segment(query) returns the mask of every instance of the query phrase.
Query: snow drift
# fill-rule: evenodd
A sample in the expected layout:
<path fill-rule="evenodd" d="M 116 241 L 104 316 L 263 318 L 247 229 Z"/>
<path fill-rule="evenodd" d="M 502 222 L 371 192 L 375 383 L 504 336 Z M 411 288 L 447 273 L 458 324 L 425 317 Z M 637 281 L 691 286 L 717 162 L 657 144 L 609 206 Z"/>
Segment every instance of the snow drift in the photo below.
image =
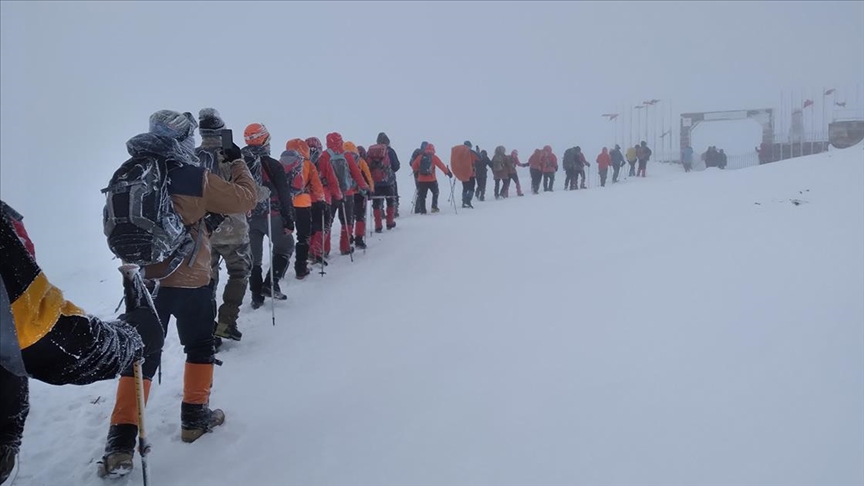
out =
<path fill-rule="evenodd" d="M 289 301 L 276 303 L 277 326 L 271 327 L 269 306 L 254 312 L 245 304 L 241 317 L 242 343 L 227 343 L 219 356 L 226 364 L 217 370 L 211 404 L 226 411 L 226 424 L 192 445 L 179 442 L 179 418 L 183 356 L 172 324 L 163 360 L 163 382 L 154 386 L 147 412 L 151 442 L 151 482 L 161 485 L 403 485 L 484 484 L 651 485 L 862 484 L 864 477 L 864 156 L 860 147 L 738 171 L 680 172 L 680 168 L 649 163 L 647 179 L 630 178 L 610 187 L 475 203 L 476 210 L 447 209 L 447 180 L 442 178 L 441 214 L 402 217 L 396 230 L 370 238 L 368 252 L 334 259 L 326 276 L 286 284 Z M 22 466 L 15 486 L 103 483 L 95 476 L 113 404 L 114 381 L 86 387 L 54 387 L 32 381 L 32 410 L 23 441 Z M 47 275 L 88 311 L 109 317 L 121 294 L 116 261 L 78 258 L 105 246 L 104 237 L 94 231 L 90 242 L 69 248 L 58 236 L 36 240 L 37 254 L 55 253 L 77 262 L 78 272 Z M 138 468 L 127 484 L 141 484 Z"/>

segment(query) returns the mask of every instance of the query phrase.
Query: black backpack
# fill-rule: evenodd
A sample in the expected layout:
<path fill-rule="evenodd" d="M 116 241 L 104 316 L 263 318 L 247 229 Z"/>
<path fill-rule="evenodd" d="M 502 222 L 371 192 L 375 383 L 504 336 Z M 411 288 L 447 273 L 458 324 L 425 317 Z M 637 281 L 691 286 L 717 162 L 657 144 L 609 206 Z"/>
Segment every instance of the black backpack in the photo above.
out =
<path fill-rule="evenodd" d="M 419 164 L 419 168 L 418 170 L 419 174 L 424 175 L 433 175 L 433 165 L 432 156 L 427 153 L 423 154 Z"/>
<path fill-rule="evenodd" d="M 125 263 L 132 263 L 142 266 L 169 261 L 169 275 L 182 263 L 183 259 L 194 251 L 195 243 L 175 208 L 169 193 L 168 169 L 175 163 L 166 158 L 155 154 L 133 157 L 123 163 L 110 179 L 108 186 L 100 191 L 107 196 L 103 214 L 103 229 L 111 252 Z"/>

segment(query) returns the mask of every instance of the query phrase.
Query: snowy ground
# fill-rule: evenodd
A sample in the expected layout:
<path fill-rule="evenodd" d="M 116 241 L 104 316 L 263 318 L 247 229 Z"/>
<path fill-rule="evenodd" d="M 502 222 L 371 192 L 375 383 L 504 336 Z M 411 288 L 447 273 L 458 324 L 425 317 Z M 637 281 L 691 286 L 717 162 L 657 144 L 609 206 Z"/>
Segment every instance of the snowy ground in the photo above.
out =
<path fill-rule="evenodd" d="M 227 412 L 227 424 L 190 446 L 178 440 L 183 357 L 172 326 L 164 358 L 162 385 L 154 386 L 148 411 L 153 485 L 578 485 L 861 485 L 864 481 L 864 155 L 860 147 L 743 170 L 683 174 L 678 166 L 649 165 L 649 178 L 573 193 L 557 192 L 481 203 L 454 216 L 442 179 L 441 215 L 401 217 L 397 230 L 373 237 L 367 254 L 335 258 L 327 276 L 288 282 L 289 300 L 276 306 L 277 325 L 271 327 L 269 307 L 242 315 L 243 342 L 224 346 L 211 403 Z M 102 484 L 95 476 L 113 401 L 114 381 L 83 387 L 53 387 L 32 381 L 32 411 L 24 439 L 21 471 L 14 485 Z M 76 303 L 109 318 L 121 294 L 116 264 L 105 257 L 73 272 L 48 274 Z M 58 239 L 36 241 L 38 253 L 75 259 L 106 245 L 96 231 L 90 247 L 66 248 Z M 121 484 L 140 485 L 139 469 Z"/>

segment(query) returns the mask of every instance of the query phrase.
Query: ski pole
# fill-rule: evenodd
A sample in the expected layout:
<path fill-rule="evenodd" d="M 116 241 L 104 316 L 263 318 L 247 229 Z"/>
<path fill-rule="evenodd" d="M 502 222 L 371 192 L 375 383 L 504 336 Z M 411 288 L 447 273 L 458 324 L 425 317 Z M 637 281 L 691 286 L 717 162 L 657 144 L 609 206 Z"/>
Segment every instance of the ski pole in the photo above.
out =
<path fill-rule="evenodd" d="M 143 481 L 143 486 L 149 486 L 148 481 L 148 463 L 147 459 L 150 449 L 150 445 L 146 435 L 145 422 L 145 404 L 144 389 L 142 373 L 142 367 L 143 359 L 137 359 L 133 365 L 133 371 L 136 387 L 136 394 L 138 415 L 139 452 L 141 457 Z"/>
<path fill-rule="evenodd" d="M 269 270 L 271 290 L 270 298 L 271 302 L 271 312 L 272 324 L 275 328 L 275 285 L 273 263 L 274 254 L 273 253 L 273 239 L 271 201 L 269 197 L 267 200 L 268 204 L 268 235 L 269 257 L 269 264 L 270 268 Z"/>

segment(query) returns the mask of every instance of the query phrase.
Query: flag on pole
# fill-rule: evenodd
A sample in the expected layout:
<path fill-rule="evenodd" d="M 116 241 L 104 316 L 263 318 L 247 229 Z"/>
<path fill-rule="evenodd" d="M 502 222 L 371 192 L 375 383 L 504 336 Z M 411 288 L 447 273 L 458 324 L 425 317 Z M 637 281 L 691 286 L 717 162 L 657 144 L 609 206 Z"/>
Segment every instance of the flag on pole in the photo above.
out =
<path fill-rule="evenodd" d="M 839 107 L 844 107 L 846 106 L 846 102 L 845 101 L 843 102 L 835 102 L 835 105 Z"/>
<path fill-rule="evenodd" d="M 600 116 L 607 117 L 610 121 L 615 119 L 620 115 L 616 113 L 617 114 L 603 114 Z"/>
<path fill-rule="evenodd" d="M 832 94 L 835 92 L 835 88 L 832 88 L 825 91 L 823 96 L 827 96 Z"/>
<path fill-rule="evenodd" d="M 808 99 L 806 100 L 805 100 L 803 104 L 803 108 L 807 109 L 806 108 L 813 105 L 814 103 L 812 100 Z"/>

